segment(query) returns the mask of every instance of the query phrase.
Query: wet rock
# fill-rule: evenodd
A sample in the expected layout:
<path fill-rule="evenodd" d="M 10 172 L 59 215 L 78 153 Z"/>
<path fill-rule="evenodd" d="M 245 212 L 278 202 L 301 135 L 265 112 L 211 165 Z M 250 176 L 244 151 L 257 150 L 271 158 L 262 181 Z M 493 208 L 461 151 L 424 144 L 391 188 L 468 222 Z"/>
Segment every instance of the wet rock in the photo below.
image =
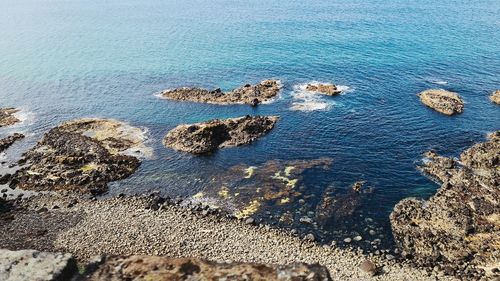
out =
<path fill-rule="evenodd" d="M 0 127 L 3 127 L 12 125 L 19 122 L 21 121 L 16 117 L 13 115 L 19 111 L 20 110 L 13 108 L 0 108 Z"/>
<path fill-rule="evenodd" d="M 491 101 L 495 103 L 500 105 L 500 90 L 496 90 L 491 94 L 490 99 Z"/>
<path fill-rule="evenodd" d="M 356 236 L 352 239 L 355 241 L 361 241 L 363 239 L 362 236 L 358 236 L 360 235 Z"/>
<path fill-rule="evenodd" d="M 305 240 L 313 242 L 315 241 L 315 236 L 312 234 L 311 233 L 307 234 L 304 238 Z"/>
<path fill-rule="evenodd" d="M 11 281 L 18 281 L 33 280 L 44 281 L 69 280 L 77 272 L 77 268 L 75 260 L 69 254 L 49 253 L 32 250 L 10 251 L 11 250 L 0 249 L 0 280 Z"/>
<path fill-rule="evenodd" d="M 348 237 L 343 240 L 345 243 L 351 243 L 352 241 L 352 239 Z"/>
<path fill-rule="evenodd" d="M 219 263 L 211 262 L 190 258 L 175 258 L 148 256 L 117 256 L 108 258 L 89 279 L 89 281 L 106 280 L 156 280 L 160 281 L 175 280 L 267 280 L 271 281 L 286 280 L 297 280 L 326 281 L 331 280 L 328 270 L 324 267 L 317 265 L 311 265 L 300 263 L 278 266 L 243 263 Z"/>
<path fill-rule="evenodd" d="M 320 201 L 316 207 L 316 219 L 321 225 L 325 225 L 334 224 L 343 220 L 351 218 L 353 214 L 358 208 L 361 204 L 362 194 L 356 192 L 351 189 L 346 193 L 340 190 L 336 190 L 333 186 L 329 186 L 324 191 Z"/>
<path fill-rule="evenodd" d="M 447 91 L 438 89 L 432 89 L 421 92 L 417 95 L 420 97 L 421 102 L 437 111 L 446 115 L 452 115 L 458 113 L 462 113 L 464 106 L 464 102 L 457 93 Z"/>
<path fill-rule="evenodd" d="M 249 217 L 249 219 L 248 217 L 245 221 L 246 224 L 253 225 L 255 222 L 254 218 Z"/>
<path fill-rule="evenodd" d="M 263 102 L 269 101 L 279 93 L 280 87 L 279 81 L 275 80 L 265 80 L 255 85 L 248 84 L 228 92 L 223 92 L 219 89 L 212 90 L 212 91 L 200 88 L 190 88 L 186 87 L 162 91 L 161 95 L 163 98 L 182 101 L 186 101 L 216 104 L 247 104 L 255 106 Z"/>
<path fill-rule="evenodd" d="M 365 260 L 360 266 L 359 268 L 366 274 L 370 276 L 373 276 L 377 274 L 377 267 L 374 263 L 369 260 Z"/>
<path fill-rule="evenodd" d="M 306 91 L 317 92 L 323 94 L 332 96 L 341 93 L 341 90 L 338 89 L 336 85 L 329 83 L 321 84 L 323 83 L 311 83 L 306 85 Z"/>
<path fill-rule="evenodd" d="M 351 189 L 355 192 L 360 193 L 363 186 L 366 182 L 367 181 L 358 181 L 354 183 L 351 187 Z"/>
<path fill-rule="evenodd" d="M 179 125 L 168 133 L 163 141 L 164 145 L 177 150 L 196 154 L 200 154 L 212 152 L 220 148 L 238 146 L 250 143 L 269 132 L 273 127 L 280 117 L 274 116 L 245 116 L 245 117 L 226 119 L 222 120 L 216 119 L 201 123 L 185 125 Z"/>
<path fill-rule="evenodd" d="M 82 119 L 65 123 L 49 131 L 34 147 L 24 154 L 20 162 L 24 167 L 16 172 L 12 177 L 10 186 L 30 190 L 37 190 L 66 191 L 97 194 L 106 191 L 107 183 L 125 178 L 133 174 L 140 164 L 139 158 L 129 155 L 130 151 L 136 151 L 143 146 L 143 137 L 137 134 L 140 130 L 118 121 L 105 119 Z"/>
<path fill-rule="evenodd" d="M 14 134 L 1 139 L 0 140 L 0 153 L 6 150 L 7 149 L 17 141 L 24 138 L 25 136 L 22 134 L 18 133 L 14 133 Z"/>
<path fill-rule="evenodd" d="M 425 264 L 431 264 L 438 261 L 453 268 L 458 268 L 460 263 L 468 262 L 470 267 L 477 268 L 490 268 L 495 266 L 500 238 L 500 172 L 498 168 L 500 161 L 500 130 L 489 136 L 489 141 L 477 144 L 463 152 L 460 157 L 460 162 L 432 154 L 420 169 L 441 181 L 442 185 L 436 194 L 426 201 L 413 198 L 405 199 L 396 205 L 390 217 L 394 236 L 402 252 L 415 258 L 418 263 Z"/>

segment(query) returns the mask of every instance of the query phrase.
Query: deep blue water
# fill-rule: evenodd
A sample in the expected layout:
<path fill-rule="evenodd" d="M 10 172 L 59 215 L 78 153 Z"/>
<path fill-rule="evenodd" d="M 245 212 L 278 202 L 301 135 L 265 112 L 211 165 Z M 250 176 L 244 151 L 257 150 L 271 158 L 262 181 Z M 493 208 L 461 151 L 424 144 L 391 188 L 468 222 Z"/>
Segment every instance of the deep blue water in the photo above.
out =
<path fill-rule="evenodd" d="M 490 92 L 500 87 L 500 7 L 499 1 L 409 1 L 399 0 L 327 1 L 267 1 L 247 0 L 173 1 L 151 0 L 71 1 L 1 0 L 0 8 L 0 106 L 20 107 L 29 119 L 14 128 L 0 130 L 2 135 L 12 131 L 28 133 L 28 138 L 14 147 L 5 157 L 12 161 L 32 145 L 50 128 L 65 120 L 89 116 L 116 118 L 149 129 L 150 145 L 154 147 L 154 158 L 144 161 L 139 171 L 131 178 L 111 185 L 110 195 L 122 192 L 143 193 L 157 190 L 172 196 L 190 196 L 205 188 L 209 179 L 238 164 L 259 165 L 274 159 L 285 160 L 333 158 L 331 170 L 305 173 L 303 186 L 318 197 L 329 184 L 347 190 L 352 183 L 362 179 L 375 191 L 365 198 L 353 221 L 361 220 L 358 215 L 373 217 L 376 224 L 388 231 L 388 215 L 397 201 L 408 196 L 429 197 L 438 187 L 415 169 L 423 152 L 432 148 L 445 155 L 457 155 L 465 148 L 484 139 L 488 132 L 500 129 L 500 108 L 488 100 Z M 213 118 L 235 117 L 247 114 L 274 114 L 282 116 L 279 125 L 268 135 L 250 146 L 222 150 L 211 156 L 195 157 L 163 148 L 161 140 L 168 130 L 181 123 L 197 122 Z M 269 78 L 281 79 L 283 86 L 280 98 L 273 103 L 253 108 L 246 106 L 220 106 L 159 100 L 154 94 L 166 88 L 185 86 L 219 87 L 227 89 Z M 350 87 L 348 93 L 332 98 L 320 98 L 319 102 L 329 106 L 323 110 L 303 112 L 290 110 L 294 101 L 294 87 L 313 80 L 331 82 Z M 428 109 L 419 102 L 416 93 L 428 88 L 442 88 L 458 92 L 466 102 L 464 114 L 448 117 Z M 365 226 L 347 223 L 329 228 L 361 232 Z M 348 234 L 331 236 L 340 239 Z"/>

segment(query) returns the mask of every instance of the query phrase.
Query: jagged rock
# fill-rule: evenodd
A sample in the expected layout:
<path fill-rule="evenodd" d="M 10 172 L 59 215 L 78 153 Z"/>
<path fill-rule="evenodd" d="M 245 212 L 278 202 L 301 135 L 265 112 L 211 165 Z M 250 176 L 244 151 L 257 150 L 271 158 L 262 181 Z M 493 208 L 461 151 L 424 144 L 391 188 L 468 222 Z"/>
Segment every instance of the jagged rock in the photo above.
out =
<path fill-rule="evenodd" d="M 491 94 L 490 99 L 491 101 L 495 103 L 500 105 L 500 90 L 496 90 Z"/>
<path fill-rule="evenodd" d="M 18 140 L 23 139 L 25 136 L 23 134 L 17 133 L 13 133 L 15 134 L 6 137 L 2 139 L 0 139 L 0 153 L 6 150 Z"/>
<path fill-rule="evenodd" d="M 333 84 L 327 83 L 328 84 L 316 83 L 311 83 L 306 85 L 306 91 L 315 92 L 331 96 L 336 95 L 342 92 L 341 90 L 338 90 L 337 86 Z"/>
<path fill-rule="evenodd" d="M 0 108 L 0 127 L 9 126 L 14 124 L 18 122 L 20 122 L 20 120 L 13 115 L 20 110 L 13 108 Z"/>
<path fill-rule="evenodd" d="M 89 279 L 89 281 L 96 281 L 155 280 L 159 281 L 176 280 L 258 280 L 266 281 L 289 280 L 298 280 L 324 281 L 331 280 L 327 269 L 319 265 L 310 265 L 299 263 L 289 265 L 277 266 L 242 263 L 218 263 L 205 261 L 192 258 L 175 258 L 148 256 L 117 256 L 108 258 Z"/>
<path fill-rule="evenodd" d="M 399 247 L 413 257 L 422 264 L 431 264 L 436 261 L 440 261 L 453 268 L 457 268 L 461 262 L 468 262 L 470 266 L 480 269 L 494 268 L 498 265 L 497 260 L 499 252 L 500 238 L 500 172 L 498 168 L 500 163 L 500 130 L 490 135 L 489 141 L 475 145 L 463 152 L 460 157 L 460 162 L 431 153 L 426 154 L 428 159 L 420 169 L 443 183 L 437 193 L 426 201 L 413 198 L 405 199 L 398 203 L 391 214 L 390 219 L 394 235 Z"/>
<path fill-rule="evenodd" d="M 24 166 L 13 175 L 10 185 L 30 190 L 40 190 L 90 192 L 96 194 L 104 192 L 108 182 L 119 180 L 127 177 L 134 173 L 140 164 L 138 157 L 128 155 L 143 148 L 143 137 L 139 134 L 140 130 L 118 121 L 105 119 L 83 119 L 75 121 L 66 122 L 59 126 L 50 130 L 33 148 L 24 154 L 20 162 Z"/>
<path fill-rule="evenodd" d="M 216 119 L 201 123 L 183 125 L 179 125 L 168 133 L 163 141 L 164 145 L 179 151 L 189 152 L 195 154 L 200 154 L 212 152 L 220 148 L 237 146 L 250 143 L 254 141 L 268 132 L 273 128 L 279 117 L 275 116 L 247 116 L 243 117 L 222 120 Z"/>
<path fill-rule="evenodd" d="M 42 252 L 31 250 L 9 251 L 11 250 L 0 249 L 0 280 L 7 281 L 56 281 L 69 280 L 77 271 L 76 261 L 69 254 L 51 253 Z"/>
<path fill-rule="evenodd" d="M 222 92 L 220 89 L 210 90 L 199 88 L 190 88 L 186 87 L 163 91 L 160 95 L 164 98 L 174 100 L 216 104 L 247 104 L 255 106 L 256 105 L 263 102 L 269 101 L 279 93 L 280 87 L 279 81 L 275 80 L 265 80 L 255 85 L 248 84 L 228 92 Z"/>
<path fill-rule="evenodd" d="M 457 93 L 447 91 L 438 89 L 431 89 L 422 92 L 418 94 L 422 103 L 435 110 L 441 113 L 448 115 L 452 115 L 456 113 L 462 113 L 464 106 L 464 102 Z"/>

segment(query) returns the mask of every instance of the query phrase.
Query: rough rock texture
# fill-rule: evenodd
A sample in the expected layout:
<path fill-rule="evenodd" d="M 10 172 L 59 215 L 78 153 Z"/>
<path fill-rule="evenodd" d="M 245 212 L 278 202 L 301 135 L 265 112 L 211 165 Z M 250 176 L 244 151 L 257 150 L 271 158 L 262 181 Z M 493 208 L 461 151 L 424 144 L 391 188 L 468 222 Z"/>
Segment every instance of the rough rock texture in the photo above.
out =
<path fill-rule="evenodd" d="M 70 254 L 48 253 L 31 250 L 11 251 L 3 249 L 0 249 L 0 280 L 5 281 L 58 281 L 69 280 L 77 271 L 76 263 Z"/>
<path fill-rule="evenodd" d="M 188 152 L 195 154 L 200 154 L 212 152 L 220 148 L 237 146 L 250 143 L 254 141 L 268 132 L 273 128 L 279 117 L 275 116 L 247 116 L 243 117 L 222 120 L 216 119 L 201 123 L 183 125 L 179 125 L 168 133 L 163 141 L 165 146 L 181 151 Z"/>
<path fill-rule="evenodd" d="M 0 108 L 0 127 L 9 126 L 14 124 L 18 122 L 20 122 L 20 120 L 13 115 L 20 110 L 13 108 Z"/>
<path fill-rule="evenodd" d="M 316 92 L 331 96 L 336 95 L 342 92 L 341 90 L 338 90 L 336 85 L 328 83 L 329 84 L 315 83 L 310 83 L 312 84 L 307 84 L 306 89 L 307 91 Z"/>
<path fill-rule="evenodd" d="M 421 102 L 439 112 L 447 115 L 451 115 L 463 112 L 464 105 L 463 101 L 457 93 L 451 92 L 443 90 L 437 89 L 432 89 L 421 92 L 417 95 L 420 97 Z"/>
<path fill-rule="evenodd" d="M 280 87 L 280 83 L 276 80 L 265 80 L 255 85 L 247 84 L 241 87 L 228 92 L 223 92 L 219 89 L 211 90 L 213 91 L 199 88 L 189 88 L 185 87 L 161 92 L 161 96 L 168 99 L 206 103 L 217 104 L 245 104 L 256 105 L 260 103 L 268 101 L 275 97 L 279 93 Z"/>
<path fill-rule="evenodd" d="M 108 258 L 88 280 L 93 281 L 107 280 L 112 281 L 139 280 L 155 280 L 159 281 L 188 280 L 249 280 L 258 281 L 299 280 L 324 281 L 331 280 L 328 270 L 324 267 L 317 265 L 309 265 L 301 263 L 283 266 L 275 266 L 244 263 L 220 263 L 210 262 L 192 258 L 174 258 L 151 256 L 116 256 Z"/>
<path fill-rule="evenodd" d="M 75 121 L 67 122 L 51 130 L 39 141 L 37 145 L 24 154 L 20 162 L 24 166 L 13 175 L 10 186 L 31 190 L 61 190 L 82 192 L 90 192 L 95 194 L 105 192 L 107 182 L 119 180 L 129 176 L 140 166 L 140 161 L 134 156 L 125 155 L 129 150 L 141 145 L 140 140 L 135 134 L 134 130 L 122 129 L 128 125 L 114 120 L 98 119 L 83 119 Z"/>
<path fill-rule="evenodd" d="M 497 270 L 500 251 L 500 130 L 490 135 L 490 140 L 473 146 L 462 153 L 459 161 L 439 156 L 434 153 L 427 153 L 427 162 L 421 167 L 422 171 L 442 182 L 442 186 L 434 196 L 425 201 L 411 198 L 403 200 L 396 205 L 390 217 L 394 235 L 400 247 L 419 261 L 425 264 L 432 264 L 439 261 L 455 269 L 464 272 L 473 269 L 483 269 L 488 274 L 492 274 Z"/>
<path fill-rule="evenodd" d="M 14 134 L 1 139 L 0 140 L 0 153 L 4 151 L 17 141 L 24 138 L 25 136 L 22 134 L 18 133 L 14 133 Z"/>
<path fill-rule="evenodd" d="M 495 103 L 500 105 L 500 90 L 497 90 L 493 92 L 490 97 L 490 100 Z"/>

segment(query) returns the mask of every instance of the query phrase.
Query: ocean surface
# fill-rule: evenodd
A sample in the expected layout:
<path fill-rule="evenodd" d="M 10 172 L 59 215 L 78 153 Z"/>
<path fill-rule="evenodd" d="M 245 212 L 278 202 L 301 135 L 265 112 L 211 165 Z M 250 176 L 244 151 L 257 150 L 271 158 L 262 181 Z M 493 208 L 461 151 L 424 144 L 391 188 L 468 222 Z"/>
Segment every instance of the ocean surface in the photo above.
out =
<path fill-rule="evenodd" d="M 500 86 L 500 3 L 495 0 L 461 1 L 406 1 L 402 0 L 306 1 L 211 0 L 207 1 L 119 0 L 102 1 L 92 0 L 1 0 L 0 5 L 0 107 L 19 107 L 24 121 L 13 127 L 0 129 L 1 137 L 13 131 L 26 133 L 28 137 L 0 157 L 2 161 L 13 162 L 48 130 L 63 121 L 83 117 L 101 117 L 118 119 L 145 129 L 153 154 L 144 160 L 138 172 L 128 179 L 110 184 L 109 197 L 118 193 L 143 194 L 158 191 L 165 195 L 191 198 L 200 192 L 209 194 L 220 177 L 227 178 L 233 166 L 277 168 L 269 163 L 278 163 L 285 168 L 290 163 L 328 159 L 333 163 L 327 168 L 308 168 L 295 184 L 301 195 L 277 202 L 269 202 L 254 215 L 277 227 L 296 228 L 301 235 L 311 232 L 325 242 L 361 235 L 366 246 L 377 237 L 388 246 L 391 242 L 388 216 L 397 201 L 410 196 L 429 198 L 439 186 L 416 170 L 424 152 L 432 149 L 444 155 L 455 156 L 474 143 L 485 140 L 487 133 L 500 129 L 500 107 L 489 101 L 488 95 Z M 209 156 L 193 156 L 164 148 L 160 140 L 177 124 L 248 115 L 278 115 L 282 118 L 272 132 L 251 145 L 221 150 Z M 279 98 L 273 102 L 254 108 L 242 105 L 224 106 L 178 102 L 159 99 L 156 95 L 161 90 L 182 86 L 230 89 L 269 78 L 279 79 L 283 86 Z M 450 118 L 423 106 L 415 94 L 427 88 L 441 88 L 459 93 L 466 103 L 464 113 Z M 325 190 L 332 187 L 351 212 L 349 216 L 321 226 L 298 222 L 299 218 L 312 213 Z M 303 93 L 304 84 L 312 81 L 331 82 L 342 86 L 343 94 L 334 98 Z M 364 194 L 357 196 L 350 191 L 353 183 L 360 180 L 366 181 Z M 279 217 L 286 213 L 292 214 L 294 223 L 286 225 Z M 229 188 L 237 191 L 239 179 L 235 179 Z M 376 234 L 367 234 L 371 228 Z"/>

